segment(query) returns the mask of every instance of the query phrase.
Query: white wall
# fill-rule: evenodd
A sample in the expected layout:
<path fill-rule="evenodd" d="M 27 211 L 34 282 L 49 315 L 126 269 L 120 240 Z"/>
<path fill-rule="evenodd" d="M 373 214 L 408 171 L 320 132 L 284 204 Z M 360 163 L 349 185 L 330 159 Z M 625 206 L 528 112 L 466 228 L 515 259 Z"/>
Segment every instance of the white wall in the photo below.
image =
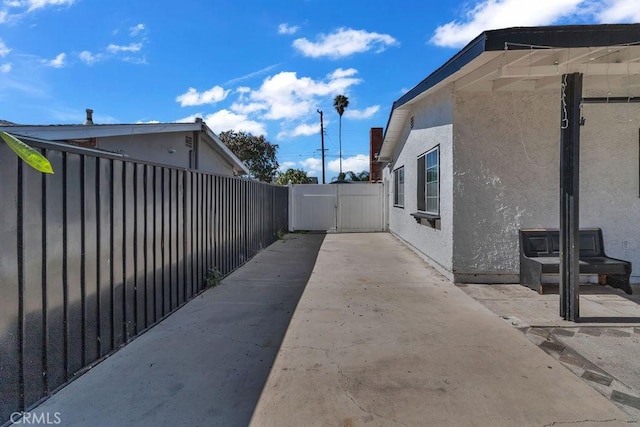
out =
<path fill-rule="evenodd" d="M 623 104 L 594 105 L 584 105 L 583 112 L 586 122 L 581 129 L 581 150 L 580 221 L 581 227 L 599 227 L 603 229 L 606 255 L 631 261 L 633 266 L 632 278 L 633 282 L 640 282 L 640 213 L 639 151 L 640 104 Z"/>
<path fill-rule="evenodd" d="M 453 232 L 453 205 L 452 194 L 453 188 L 452 173 L 452 110 L 450 90 L 444 89 L 419 103 L 413 108 L 414 127 L 410 130 L 410 122 L 405 123 L 404 133 L 393 155 L 393 164 L 391 168 L 384 167 L 385 179 L 389 180 L 389 230 L 394 234 L 427 257 L 435 267 L 452 280 Z M 440 210 L 441 220 L 439 229 L 417 223 L 411 213 L 417 212 L 417 157 L 439 144 L 440 149 Z M 403 208 L 393 207 L 394 190 L 393 170 L 404 165 L 405 170 L 405 203 Z"/>
<path fill-rule="evenodd" d="M 454 104 L 454 229 L 453 266 L 456 281 L 497 282 L 516 282 L 519 269 L 518 229 L 533 227 L 559 227 L 559 172 L 560 98 L 558 92 L 508 92 L 504 93 L 457 93 Z M 640 230 L 637 226 L 640 219 L 638 134 L 640 111 L 638 104 L 585 105 L 586 125 L 581 128 L 581 227 L 599 227 L 603 229 L 606 250 L 610 256 L 626 259 L 633 263 L 636 277 L 640 268 Z"/>

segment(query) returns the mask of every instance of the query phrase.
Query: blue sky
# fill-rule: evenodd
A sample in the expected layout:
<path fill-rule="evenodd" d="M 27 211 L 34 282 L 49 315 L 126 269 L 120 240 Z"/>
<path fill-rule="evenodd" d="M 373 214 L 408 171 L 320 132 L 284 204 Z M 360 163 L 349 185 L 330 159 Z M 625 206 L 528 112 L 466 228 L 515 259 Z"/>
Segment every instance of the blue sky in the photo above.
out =
<path fill-rule="evenodd" d="M 201 116 L 215 133 L 232 129 L 265 135 L 270 142 L 279 144 L 278 159 L 282 168 L 295 167 L 307 170 L 311 176 L 319 176 L 321 164 L 318 108 L 324 112 L 327 179 L 337 175 L 339 146 L 338 115 L 331 103 L 337 94 L 345 94 L 351 102 L 344 115 L 342 139 L 343 169 L 359 172 L 368 168 L 369 128 L 386 126 L 392 103 L 484 30 L 517 26 L 640 22 L 639 0 L 455 0 L 395 2 L 386 0 L 348 1 L 291 0 L 275 1 L 244 0 L 174 1 L 4 0 L 0 5 L 0 119 L 22 124 L 66 124 L 83 123 L 86 108 L 93 108 L 95 123 L 122 123 L 191 121 Z"/>

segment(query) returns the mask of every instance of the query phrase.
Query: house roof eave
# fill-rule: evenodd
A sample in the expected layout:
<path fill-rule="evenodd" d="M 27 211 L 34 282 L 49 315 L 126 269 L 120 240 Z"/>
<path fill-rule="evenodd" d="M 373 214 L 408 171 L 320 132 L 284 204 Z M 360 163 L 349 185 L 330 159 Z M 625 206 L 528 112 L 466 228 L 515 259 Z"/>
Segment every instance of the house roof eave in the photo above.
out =
<path fill-rule="evenodd" d="M 390 161 L 392 153 L 403 124 L 408 115 L 407 109 L 405 106 L 451 76 L 483 53 L 486 45 L 487 32 L 483 32 L 468 44 L 448 61 L 437 69 L 414 87 L 393 103 L 392 107 L 383 138 L 383 142 L 380 151 L 379 161 Z"/>
<path fill-rule="evenodd" d="M 578 48 L 615 46 L 640 42 L 640 24 L 600 24 L 596 25 L 581 25 L 530 27 L 517 27 L 486 31 L 482 33 L 435 71 L 393 103 L 385 131 L 378 161 L 389 161 L 397 143 L 397 139 L 407 117 L 410 106 L 443 85 L 453 81 L 475 65 L 482 64 L 482 57 L 489 57 L 488 52 L 496 53 L 508 50 L 531 50 L 552 48 Z"/>
<path fill-rule="evenodd" d="M 96 138 L 117 136 L 180 132 L 187 131 L 198 131 L 201 127 L 200 123 L 151 123 L 147 124 L 116 124 L 84 125 L 18 125 L 0 126 L 0 130 L 27 137 L 32 137 L 55 141 L 59 141 L 73 139 Z"/>
<path fill-rule="evenodd" d="M 250 171 L 238 157 L 230 150 L 210 128 L 203 122 L 202 125 L 203 131 L 207 136 L 208 143 L 232 164 L 235 173 L 239 175 L 249 175 Z"/>

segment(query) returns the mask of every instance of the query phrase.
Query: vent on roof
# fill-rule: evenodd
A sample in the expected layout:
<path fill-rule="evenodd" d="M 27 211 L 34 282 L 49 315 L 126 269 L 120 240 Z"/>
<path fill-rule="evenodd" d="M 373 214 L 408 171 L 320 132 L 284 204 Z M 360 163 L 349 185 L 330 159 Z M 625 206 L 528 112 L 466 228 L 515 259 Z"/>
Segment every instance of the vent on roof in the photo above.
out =
<path fill-rule="evenodd" d="M 93 110 L 91 109 L 86 109 L 86 119 L 83 123 L 83 125 L 92 125 L 94 124 L 92 118 Z"/>
<path fill-rule="evenodd" d="M 410 128 L 413 129 L 414 127 L 414 116 L 411 116 L 410 121 Z"/>

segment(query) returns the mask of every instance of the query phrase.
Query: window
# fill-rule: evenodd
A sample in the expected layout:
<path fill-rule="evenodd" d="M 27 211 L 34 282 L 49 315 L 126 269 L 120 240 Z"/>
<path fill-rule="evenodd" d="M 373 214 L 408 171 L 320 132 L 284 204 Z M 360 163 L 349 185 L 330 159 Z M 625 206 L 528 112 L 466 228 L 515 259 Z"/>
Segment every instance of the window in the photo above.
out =
<path fill-rule="evenodd" d="M 418 166 L 417 204 L 418 210 L 431 215 L 439 216 L 439 203 L 440 199 L 439 186 L 439 145 L 418 158 L 417 162 Z"/>
<path fill-rule="evenodd" d="M 394 206 L 404 207 L 404 166 L 394 170 Z"/>

